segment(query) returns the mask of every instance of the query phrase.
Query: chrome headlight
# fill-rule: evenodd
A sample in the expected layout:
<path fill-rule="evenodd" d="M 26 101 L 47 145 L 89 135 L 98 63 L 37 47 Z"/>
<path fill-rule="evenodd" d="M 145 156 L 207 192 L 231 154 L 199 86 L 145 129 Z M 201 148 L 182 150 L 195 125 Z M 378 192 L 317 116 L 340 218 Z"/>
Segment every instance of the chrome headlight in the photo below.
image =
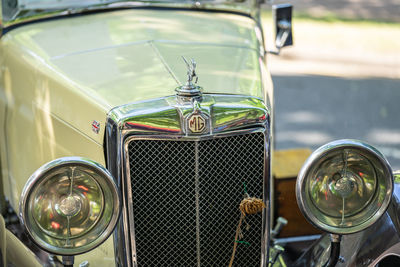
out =
<path fill-rule="evenodd" d="M 393 190 L 393 174 L 390 166 L 382 154 L 371 146 L 356 140 L 339 140 L 327 144 L 319 148 L 309 157 L 299 173 L 296 186 L 297 201 L 300 209 L 308 220 L 317 227 L 328 232 L 338 234 L 347 234 L 360 231 L 371 225 L 382 216 L 390 202 Z"/>
<path fill-rule="evenodd" d="M 109 172 L 99 164 L 89 160 L 77 157 L 70 157 L 55 160 L 46 164 L 36 171 L 30 178 L 23 189 L 20 204 L 20 215 L 22 222 L 35 243 L 45 250 L 58 255 L 74 255 L 86 252 L 101 244 L 112 232 L 118 219 L 120 210 L 120 203 L 118 190 Z"/>

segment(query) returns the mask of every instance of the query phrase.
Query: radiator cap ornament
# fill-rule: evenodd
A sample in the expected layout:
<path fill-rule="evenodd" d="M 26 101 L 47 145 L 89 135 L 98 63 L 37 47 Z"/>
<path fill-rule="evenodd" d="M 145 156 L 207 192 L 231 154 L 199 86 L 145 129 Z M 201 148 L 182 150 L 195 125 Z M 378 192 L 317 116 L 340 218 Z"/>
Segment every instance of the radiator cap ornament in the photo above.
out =
<path fill-rule="evenodd" d="M 187 66 L 188 71 L 187 72 L 188 79 L 185 85 L 183 85 L 175 89 L 177 93 L 178 96 L 182 97 L 195 98 L 193 97 L 200 98 L 202 95 L 202 89 L 201 87 L 197 85 L 198 77 L 196 73 L 196 65 L 197 65 L 193 58 L 191 59 L 190 64 L 186 59 L 186 58 L 182 56 L 183 59 Z"/>

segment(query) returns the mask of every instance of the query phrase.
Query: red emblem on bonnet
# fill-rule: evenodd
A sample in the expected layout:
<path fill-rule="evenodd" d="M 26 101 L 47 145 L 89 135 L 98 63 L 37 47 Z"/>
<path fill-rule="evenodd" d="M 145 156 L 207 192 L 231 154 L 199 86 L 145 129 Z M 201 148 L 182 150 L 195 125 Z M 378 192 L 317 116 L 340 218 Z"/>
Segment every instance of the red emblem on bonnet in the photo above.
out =
<path fill-rule="evenodd" d="M 93 133 L 94 131 L 97 135 L 99 133 L 100 129 L 100 123 L 95 120 L 92 122 L 92 127 Z"/>

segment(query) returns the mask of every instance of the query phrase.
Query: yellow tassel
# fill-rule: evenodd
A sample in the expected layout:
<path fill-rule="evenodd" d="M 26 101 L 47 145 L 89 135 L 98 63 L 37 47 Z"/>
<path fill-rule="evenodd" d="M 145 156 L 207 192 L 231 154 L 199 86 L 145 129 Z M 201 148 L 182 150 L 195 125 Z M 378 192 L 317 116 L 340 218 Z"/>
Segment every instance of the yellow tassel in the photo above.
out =
<path fill-rule="evenodd" d="M 241 212 L 245 214 L 243 215 L 250 215 L 255 214 L 261 212 L 265 207 L 265 205 L 262 199 L 251 197 L 245 197 L 241 202 L 239 207 Z"/>

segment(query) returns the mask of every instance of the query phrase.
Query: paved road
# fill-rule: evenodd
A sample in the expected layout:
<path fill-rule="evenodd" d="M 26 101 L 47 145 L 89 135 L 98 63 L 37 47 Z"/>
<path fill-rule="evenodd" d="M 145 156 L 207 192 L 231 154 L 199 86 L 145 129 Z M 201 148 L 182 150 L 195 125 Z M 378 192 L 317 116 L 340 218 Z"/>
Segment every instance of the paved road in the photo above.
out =
<path fill-rule="evenodd" d="M 362 19 L 384 21 L 400 22 L 400 4 L 399 0 L 333 0 L 329 1 L 325 0 L 277 0 L 273 3 L 292 3 L 297 11 L 301 13 L 311 15 L 315 17 L 321 17 L 334 15 L 336 17 L 351 19 Z"/>
<path fill-rule="evenodd" d="M 400 170 L 400 118 L 399 114 L 400 88 L 400 81 L 395 79 L 367 78 L 357 79 L 312 75 L 294 76 L 272 75 L 275 85 L 276 125 L 276 143 L 277 149 L 283 149 L 299 147 L 309 147 L 313 150 L 323 144 L 336 139 L 350 138 L 364 140 L 375 146 L 384 153 L 393 167 Z"/>
<path fill-rule="evenodd" d="M 280 56 L 269 55 L 268 61 L 275 87 L 276 148 L 281 149 L 301 147 L 309 147 L 314 150 L 321 145 L 336 139 L 351 138 L 365 140 L 382 151 L 395 169 L 400 169 L 400 24 L 390 25 L 336 22 L 332 23 L 294 19 L 294 34 L 295 46 L 284 50 Z M 270 20 L 264 21 L 264 29 L 268 40 L 267 45 L 271 48 Z"/>

